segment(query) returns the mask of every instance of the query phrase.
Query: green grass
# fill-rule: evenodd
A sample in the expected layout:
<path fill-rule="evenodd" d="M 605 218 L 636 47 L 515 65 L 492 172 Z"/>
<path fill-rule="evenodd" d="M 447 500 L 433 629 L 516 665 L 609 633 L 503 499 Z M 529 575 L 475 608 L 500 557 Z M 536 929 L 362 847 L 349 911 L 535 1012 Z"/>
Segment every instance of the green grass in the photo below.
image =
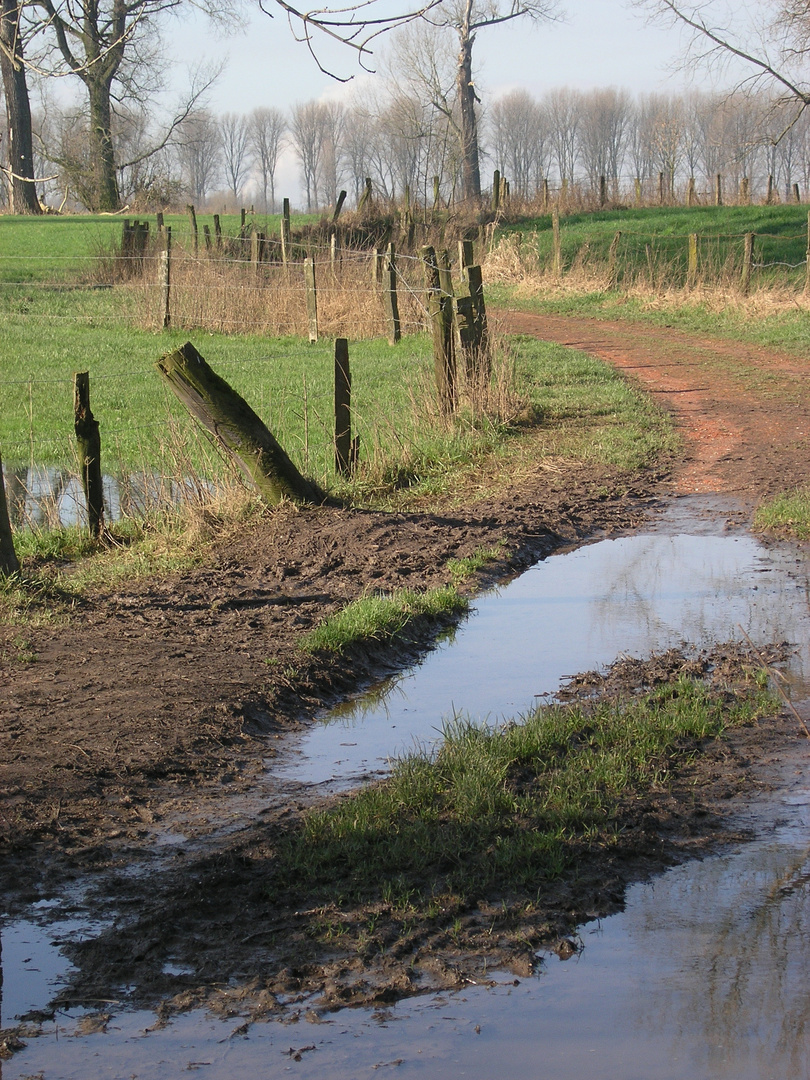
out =
<path fill-rule="evenodd" d="M 418 908 L 425 909 L 437 895 L 453 894 L 465 905 L 523 890 L 531 895 L 542 883 L 559 875 L 585 846 L 616 843 L 621 806 L 668 780 L 671 770 L 696 750 L 699 741 L 718 737 L 729 727 L 773 711 L 774 700 L 753 687 L 745 696 L 714 694 L 701 684 L 684 680 L 638 698 L 586 708 L 575 706 L 542 707 L 520 722 L 485 729 L 460 719 L 448 725 L 436 750 L 413 753 L 398 761 L 390 778 L 347 797 L 329 809 L 308 811 L 302 824 L 278 851 L 275 890 L 304 898 L 307 906 L 321 902 L 363 903 L 403 894 Z"/>
<path fill-rule="evenodd" d="M 778 495 L 761 505 L 756 511 L 754 520 L 755 528 L 802 540 L 810 539 L 810 490 L 797 490 Z"/>
<path fill-rule="evenodd" d="M 305 637 L 300 645 L 305 651 L 313 653 L 321 651 L 340 653 L 354 645 L 377 641 L 389 641 L 402 636 L 407 626 L 419 617 L 432 619 L 463 614 L 468 608 L 468 602 L 459 595 L 454 587 L 448 586 L 421 593 L 406 588 L 392 593 L 364 597 L 349 604 Z"/>
<path fill-rule="evenodd" d="M 564 271 L 571 268 L 579 258 L 589 263 L 607 263 L 609 251 L 617 232 L 622 233 L 616 251 L 620 283 L 632 280 L 640 273 L 666 276 L 674 286 L 685 283 L 689 233 L 698 234 L 698 276 L 716 277 L 726 272 L 735 277 L 742 265 L 742 238 L 747 231 L 755 233 L 754 262 L 766 264 L 790 264 L 769 266 L 757 271 L 754 281 L 803 282 L 807 242 L 807 208 L 794 204 L 772 206 L 696 207 L 648 207 L 562 215 L 561 220 L 561 245 Z M 551 267 L 552 229 L 550 214 L 503 225 L 499 235 L 521 234 L 524 248 L 534 252 L 543 266 Z"/>

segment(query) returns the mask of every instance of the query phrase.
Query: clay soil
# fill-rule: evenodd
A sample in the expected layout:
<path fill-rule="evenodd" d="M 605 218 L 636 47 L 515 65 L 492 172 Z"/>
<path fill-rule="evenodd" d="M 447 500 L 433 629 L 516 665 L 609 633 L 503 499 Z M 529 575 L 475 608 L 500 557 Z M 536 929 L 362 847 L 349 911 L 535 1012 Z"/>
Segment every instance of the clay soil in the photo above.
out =
<path fill-rule="evenodd" d="M 465 980 L 492 945 L 493 909 L 440 915 L 438 923 L 382 950 L 326 948 L 312 931 L 312 912 L 269 911 L 262 885 L 276 830 L 286 828 L 316 796 L 301 788 L 253 803 L 256 779 L 272 762 L 274 741 L 310 722 L 315 713 L 424 652 L 441 626 L 412 626 L 408 638 L 336 658 L 310 657 L 298 648 L 301 635 L 367 589 L 426 588 L 452 580 L 446 560 L 501 545 L 502 557 L 467 587 L 473 591 L 581 539 L 637 528 L 660 499 L 699 491 L 734 496 L 746 515 L 762 496 L 805 483 L 810 413 L 804 373 L 797 359 L 745 345 L 691 338 L 675 331 L 580 319 L 502 313 L 504 329 L 576 346 L 603 358 L 646 387 L 673 414 L 685 440 L 682 458 L 646 475 L 597 474 L 575 464 L 558 473 L 543 469 L 493 499 L 433 513 L 283 508 L 215 545 L 204 564 L 189 571 L 91 596 L 66 620 L 36 627 L 0 628 L 0 878 L 9 912 L 43 896 L 61 895 L 71 879 L 90 889 L 97 914 L 114 921 L 114 929 L 72 950 L 79 970 L 71 999 L 120 999 L 123 984 L 132 999 L 174 1009 L 203 1001 L 220 1007 L 274 1012 L 315 990 L 323 1006 L 380 1000 Z M 785 716 L 709 748 L 687 777 L 627 815 L 627 842 L 619 853 L 585 859 L 575 880 L 558 882 L 529 919 L 519 905 L 504 917 L 496 948 L 518 971 L 531 969 L 531 948 L 549 942 L 565 954 L 575 923 L 620 906 L 625 884 L 725 836 L 727 797 L 763 780 L 756 767 L 796 740 L 796 722 Z M 443 930 L 449 914 L 463 915 L 463 948 Z M 219 807 L 244 807 L 242 820 L 224 827 Z M 188 835 L 184 849 L 158 844 L 165 831 Z M 166 961 L 180 962 L 184 975 L 165 975 Z"/>

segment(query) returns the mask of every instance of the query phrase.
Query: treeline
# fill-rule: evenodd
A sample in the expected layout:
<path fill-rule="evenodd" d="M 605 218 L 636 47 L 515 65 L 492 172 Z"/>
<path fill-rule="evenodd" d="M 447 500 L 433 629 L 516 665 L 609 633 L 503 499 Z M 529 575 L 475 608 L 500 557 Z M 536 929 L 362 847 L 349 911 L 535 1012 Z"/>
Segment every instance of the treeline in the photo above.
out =
<path fill-rule="evenodd" d="M 538 99 L 519 89 L 500 97 L 481 115 L 481 152 L 485 164 L 508 179 L 510 195 L 532 200 L 539 192 L 565 189 L 608 199 L 683 200 L 688 189 L 697 201 L 714 201 L 718 174 L 732 202 L 743 184 L 750 199 L 793 199 L 796 184 L 804 198 L 810 190 L 810 122 L 805 115 L 794 123 L 795 109 L 764 96 L 716 95 L 695 91 L 679 95 L 649 94 L 635 97 L 617 88 L 583 91 L 563 87 Z M 403 199 L 406 188 L 413 203 L 460 202 L 462 186 L 462 148 L 452 106 L 441 110 L 411 88 L 407 92 L 388 89 L 360 103 L 304 101 L 287 112 L 264 106 L 244 115 L 195 110 L 177 126 L 166 146 L 156 153 L 141 152 L 155 141 L 143 113 L 116 117 L 116 142 L 122 160 L 134 162 L 117 170 L 122 201 L 145 210 L 232 199 L 234 206 L 249 202 L 265 213 L 277 210 L 276 180 L 282 155 L 293 155 L 300 175 L 300 208 L 312 211 L 334 205 L 342 188 L 357 206 L 370 178 L 375 197 L 387 203 Z M 69 206 L 93 207 L 96 180 L 87 137 L 87 113 L 53 108 L 35 117 L 37 176 L 50 178 L 40 185 L 42 201 L 58 206 L 67 195 Z"/>

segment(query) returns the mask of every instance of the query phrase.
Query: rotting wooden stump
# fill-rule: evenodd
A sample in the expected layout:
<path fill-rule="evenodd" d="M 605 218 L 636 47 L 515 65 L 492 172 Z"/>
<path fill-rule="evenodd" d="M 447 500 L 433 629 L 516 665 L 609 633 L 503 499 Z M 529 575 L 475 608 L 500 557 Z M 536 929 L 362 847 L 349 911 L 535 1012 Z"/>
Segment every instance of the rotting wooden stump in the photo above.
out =
<path fill-rule="evenodd" d="M 285 498 L 304 503 L 322 503 L 325 497 L 318 486 L 302 476 L 277 440 L 243 398 L 232 389 L 226 381 L 216 374 L 191 343 L 187 342 L 179 349 L 160 358 L 156 366 L 175 394 L 192 415 L 201 423 L 228 455 L 234 459 L 248 480 L 268 503 L 275 504 Z"/>

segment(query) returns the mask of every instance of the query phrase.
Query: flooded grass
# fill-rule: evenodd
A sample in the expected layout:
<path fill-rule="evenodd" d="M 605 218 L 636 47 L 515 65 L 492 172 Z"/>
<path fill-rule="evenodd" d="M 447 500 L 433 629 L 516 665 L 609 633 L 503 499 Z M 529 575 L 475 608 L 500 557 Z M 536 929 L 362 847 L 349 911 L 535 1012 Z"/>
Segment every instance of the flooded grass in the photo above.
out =
<path fill-rule="evenodd" d="M 436 618 L 463 614 L 468 608 L 468 602 L 460 596 L 452 585 L 421 593 L 410 589 L 404 589 L 391 594 L 368 596 L 352 602 L 305 637 L 301 645 L 306 652 L 328 651 L 340 653 L 352 645 L 381 640 L 389 641 L 402 635 L 409 623 L 418 617 Z"/>
<path fill-rule="evenodd" d="M 798 490 L 783 493 L 766 502 L 757 509 L 754 521 L 755 527 L 760 530 L 772 532 L 802 540 L 810 539 L 810 490 Z"/>
<path fill-rule="evenodd" d="M 279 851 L 273 890 L 289 899 L 291 881 L 300 904 L 329 904 L 339 897 L 342 906 L 387 901 L 408 909 L 413 918 L 429 915 L 439 899 L 450 897 L 458 908 L 520 892 L 531 897 L 538 888 L 570 866 L 582 846 L 615 844 L 621 805 L 660 784 L 707 739 L 718 738 L 728 728 L 774 712 L 774 699 L 755 684 L 732 696 L 685 678 L 640 697 L 585 706 L 545 706 L 518 722 L 486 728 L 458 718 L 447 725 L 438 748 L 410 753 L 397 762 L 390 778 L 355 793 L 326 810 L 312 811 Z"/>

